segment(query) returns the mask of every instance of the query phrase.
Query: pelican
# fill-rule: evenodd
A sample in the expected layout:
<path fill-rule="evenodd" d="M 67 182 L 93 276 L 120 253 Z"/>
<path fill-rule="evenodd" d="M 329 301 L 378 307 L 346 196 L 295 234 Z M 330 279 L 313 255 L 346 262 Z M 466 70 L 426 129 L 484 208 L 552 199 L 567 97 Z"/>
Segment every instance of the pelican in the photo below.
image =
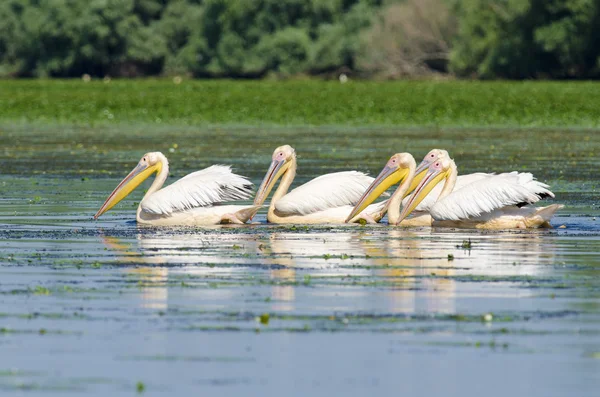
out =
<path fill-rule="evenodd" d="M 400 197 L 395 195 L 401 192 L 398 189 L 395 194 L 384 209 L 382 217 L 387 210 L 388 217 L 388 223 L 394 225 L 399 225 L 407 227 L 432 226 L 433 220 L 430 214 L 431 207 L 434 205 L 442 190 L 442 184 L 438 184 L 431 189 L 427 195 L 418 204 L 411 213 L 411 217 L 400 220 L 400 204 L 398 200 Z M 432 163 L 445 156 L 449 158 L 448 152 L 440 149 L 433 149 L 426 155 L 416 169 L 414 177 L 409 188 L 402 191 L 405 196 L 402 200 L 402 206 L 406 207 L 412 196 L 406 194 L 412 192 L 425 176 L 427 170 Z M 488 178 L 492 178 L 496 176 L 495 174 L 485 173 L 472 173 L 474 174 L 461 175 L 456 178 L 456 182 L 453 191 L 460 189 L 472 183 Z M 387 180 L 379 186 L 371 186 L 369 190 L 377 188 L 378 191 L 384 191 L 393 184 L 391 180 Z M 361 208 L 376 199 L 376 194 L 371 196 L 360 201 L 355 208 Z"/>
<path fill-rule="evenodd" d="M 407 227 L 431 226 L 433 220 L 430 214 L 430 209 L 435 203 L 441 192 L 442 185 L 437 184 L 430 192 L 417 206 L 411 214 L 410 218 L 403 219 L 401 225 Z M 417 166 L 414 179 L 407 193 L 411 193 L 421 181 L 424 177 L 429 166 L 433 162 L 444 155 L 449 156 L 447 151 L 439 149 L 434 149 L 425 155 L 421 163 Z M 473 174 L 462 175 L 458 176 L 454 189 L 459 189 L 469 184 L 479 180 L 493 176 L 495 174 L 485 173 L 471 173 Z M 388 216 L 388 223 L 396 225 L 400 223 L 400 206 L 395 205 L 389 207 Z M 412 195 L 405 195 L 402 203 L 403 207 L 411 199 Z"/>
<path fill-rule="evenodd" d="M 437 185 L 445 178 L 445 183 L 434 205 L 429 208 L 433 226 L 491 229 L 529 228 L 550 227 L 549 221 L 557 210 L 564 207 L 556 204 L 545 207 L 534 207 L 529 205 L 547 197 L 554 197 L 548 186 L 535 180 L 532 174 L 513 172 L 487 176 L 454 190 L 458 174 L 457 167 L 446 151 L 440 151 L 438 158 L 429 164 L 427 172 L 404 207 L 397 223 L 402 222 L 432 190 Z"/>
<path fill-rule="evenodd" d="M 252 218 L 261 206 L 255 205 L 234 205 L 222 204 L 230 201 L 248 199 L 251 195 L 252 183 L 245 177 L 232 173 L 230 166 L 215 165 L 187 175 L 174 183 L 160 190 L 167 178 L 169 171 L 167 158 L 161 152 L 152 152 L 144 155 L 137 165 L 112 192 L 94 217 L 96 219 L 113 207 L 127 196 L 146 179 L 156 172 L 157 176 L 138 206 L 136 217 L 138 223 L 159 226 L 179 226 L 212 225 L 226 223 L 241 224 Z"/>
<path fill-rule="evenodd" d="M 433 149 L 425 155 L 422 161 L 417 167 L 415 180 L 408 192 L 411 193 L 425 176 L 425 172 L 432 163 L 445 156 L 449 157 L 447 150 L 437 149 Z M 442 189 L 442 185 L 438 184 L 431 191 L 418 205 L 412 213 L 419 212 L 429 212 L 430 208 L 434 205 Z M 454 190 L 458 189 L 476 181 L 490 177 L 496 174 L 479 172 L 465 175 L 459 175 L 456 180 Z M 402 204 L 405 205 L 410 199 L 412 195 L 409 195 L 403 199 Z M 396 219 L 393 223 L 394 223 L 398 220 Z"/>
<path fill-rule="evenodd" d="M 355 216 L 391 186 L 403 179 L 405 183 L 400 185 L 378 214 L 380 219 L 388 212 L 388 224 L 395 224 L 399 221 L 401 202 L 405 202 L 412 196 L 406 196 L 413 191 L 424 177 L 432 156 L 438 156 L 441 151 L 433 150 L 425 156 L 422 162 L 415 169 L 413 156 L 408 153 L 398 153 L 392 156 L 379 175 L 361 198 L 352 211 L 350 216 Z M 402 225 L 408 227 L 431 226 L 432 220 L 428 210 L 435 202 L 435 197 L 440 194 L 441 188 L 436 187 L 416 208 L 411 218 L 403 220 Z M 457 186 L 462 186 L 490 175 L 482 173 L 458 177 Z M 399 166 L 409 172 L 400 178 L 392 178 L 393 170 Z"/>
<path fill-rule="evenodd" d="M 325 224 L 343 224 L 353 207 L 360 199 L 362 194 L 374 179 L 361 172 L 353 171 L 337 172 L 320 176 L 287 193 L 295 177 L 297 166 L 295 150 L 290 145 L 283 145 L 274 151 L 271 164 L 258 190 L 254 201 L 255 205 L 261 206 L 280 177 L 281 181 L 271 200 L 267 215 L 267 220 L 272 223 Z M 378 203 L 366 208 L 361 217 L 371 222 L 376 222 L 381 219 L 381 211 L 386 203 Z"/>
<path fill-rule="evenodd" d="M 346 218 L 346 223 L 358 216 L 358 220 L 362 217 L 361 212 L 368 207 L 370 203 L 376 199 L 391 186 L 402 181 L 396 190 L 389 199 L 383 202 L 383 207 L 376 214 L 380 220 L 389 211 L 388 218 L 394 213 L 394 209 L 399 214 L 399 208 L 402 200 L 409 191 L 414 190 L 416 186 L 414 182 L 416 171 L 416 163 L 413 156 L 409 153 L 395 153 L 388 161 L 378 176 L 367 189 L 358 202 Z"/>

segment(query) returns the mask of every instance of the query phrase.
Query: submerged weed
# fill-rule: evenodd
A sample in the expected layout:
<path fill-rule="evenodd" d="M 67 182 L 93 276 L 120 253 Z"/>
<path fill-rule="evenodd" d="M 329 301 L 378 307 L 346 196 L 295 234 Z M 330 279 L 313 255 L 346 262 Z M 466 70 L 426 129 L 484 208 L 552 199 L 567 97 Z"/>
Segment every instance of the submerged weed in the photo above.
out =
<path fill-rule="evenodd" d="M 269 323 L 270 317 L 269 313 L 264 313 L 259 316 L 259 322 L 263 325 L 268 325 Z"/>
<path fill-rule="evenodd" d="M 471 250 L 472 246 L 472 243 L 470 238 L 467 240 L 463 240 L 461 245 L 457 245 L 456 248 L 461 248 L 467 250 Z"/>
<path fill-rule="evenodd" d="M 33 294 L 36 295 L 50 295 L 51 293 L 51 291 L 47 288 L 40 286 L 36 286 L 33 290 Z"/>

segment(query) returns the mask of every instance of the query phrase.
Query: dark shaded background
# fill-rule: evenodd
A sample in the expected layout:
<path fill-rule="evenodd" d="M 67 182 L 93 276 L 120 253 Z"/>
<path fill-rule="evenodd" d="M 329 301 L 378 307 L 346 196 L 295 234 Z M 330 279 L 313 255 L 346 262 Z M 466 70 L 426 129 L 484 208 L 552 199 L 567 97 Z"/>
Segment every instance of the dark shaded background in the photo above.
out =
<path fill-rule="evenodd" d="M 342 73 L 367 78 L 397 78 L 410 76 L 451 75 L 474 78 L 595 78 L 599 77 L 600 49 L 598 35 L 600 0 L 238 0 L 1 0 L 0 5 L 0 77 L 80 77 L 87 74 L 93 77 L 124 77 L 174 75 L 245 78 L 282 77 L 309 75 L 337 77 Z"/>

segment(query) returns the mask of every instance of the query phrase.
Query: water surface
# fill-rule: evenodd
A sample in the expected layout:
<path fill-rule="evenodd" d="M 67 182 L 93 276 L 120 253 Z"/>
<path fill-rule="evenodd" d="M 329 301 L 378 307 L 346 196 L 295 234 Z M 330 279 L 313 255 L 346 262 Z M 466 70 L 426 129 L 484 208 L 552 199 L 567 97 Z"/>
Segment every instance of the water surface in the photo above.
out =
<path fill-rule="evenodd" d="M 563 395 L 596 396 L 600 383 L 600 235 L 597 168 L 600 134 L 587 130 L 421 130 L 317 128 L 200 128 L 155 126 L 73 127 L 8 125 L 0 128 L 0 392 L 62 395 L 71 392 L 102 395 L 218 393 L 222 394 L 363 395 L 367 393 L 421 395 Z M 552 186 L 557 202 L 567 205 L 553 221 L 553 230 L 491 232 L 444 229 L 405 229 L 376 226 L 266 226 L 264 213 L 257 216 L 258 225 L 174 229 L 138 227 L 133 220 L 143 187 L 97 222 L 91 218 L 108 194 L 147 151 L 161 150 L 170 159 L 172 180 L 214 163 L 229 164 L 258 184 L 268 166 L 273 149 L 282 143 L 295 146 L 299 159 L 298 183 L 326 172 L 355 169 L 376 174 L 391 154 L 407 150 L 420 159 L 431 147 L 446 148 L 456 160 L 460 172 L 527 170 Z"/>

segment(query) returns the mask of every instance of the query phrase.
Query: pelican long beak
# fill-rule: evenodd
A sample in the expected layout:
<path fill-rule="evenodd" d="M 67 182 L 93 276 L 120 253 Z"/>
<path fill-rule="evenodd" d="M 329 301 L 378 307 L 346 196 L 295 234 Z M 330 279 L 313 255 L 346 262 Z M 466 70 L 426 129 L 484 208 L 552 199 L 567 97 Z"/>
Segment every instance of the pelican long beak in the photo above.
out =
<path fill-rule="evenodd" d="M 410 194 L 416 189 L 419 184 L 424 178 L 426 174 L 426 171 L 429 165 L 428 163 L 424 162 L 423 162 L 416 168 L 415 173 L 415 175 L 408 189 L 404 195 L 404 197 L 408 196 Z"/>
<path fill-rule="evenodd" d="M 436 185 L 448 176 L 449 170 L 444 171 L 432 169 L 430 168 L 420 182 L 408 203 L 403 208 L 399 218 L 396 224 L 397 225 L 408 216 L 429 193 Z"/>
<path fill-rule="evenodd" d="M 285 160 L 277 161 L 278 160 L 273 160 L 258 190 L 254 200 L 254 205 L 262 205 L 268 196 L 278 179 L 282 176 L 289 166 Z"/>
<path fill-rule="evenodd" d="M 416 167 L 415 172 L 415 176 L 412 181 L 404 196 L 405 197 L 412 193 L 417 187 L 419 184 L 424 178 L 426 174 L 426 172 L 430 165 L 430 163 L 425 161 L 423 161 Z"/>
<path fill-rule="evenodd" d="M 159 161 L 157 164 L 150 166 L 146 164 L 138 164 L 119 184 L 108 197 L 102 206 L 94 216 L 94 220 L 103 214 L 112 208 L 126 197 L 146 179 L 155 172 L 160 172 L 162 165 Z"/>
<path fill-rule="evenodd" d="M 419 175 L 422 172 L 426 170 L 427 170 L 431 163 L 424 160 L 419 164 L 415 170 L 415 176 Z"/>
<path fill-rule="evenodd" d="M 392 167 L 386 165 L 377 177 L 367 189 L 359 201 L 352 210 L 350 214 L 345 221 L 346 223 L 350 222 L 353 218 L 359 214 L 369 205 L 385 192 L 388 188 L 406 178 L 409 172 L 408 168 L 402 168 L 398 166 Z"/>

